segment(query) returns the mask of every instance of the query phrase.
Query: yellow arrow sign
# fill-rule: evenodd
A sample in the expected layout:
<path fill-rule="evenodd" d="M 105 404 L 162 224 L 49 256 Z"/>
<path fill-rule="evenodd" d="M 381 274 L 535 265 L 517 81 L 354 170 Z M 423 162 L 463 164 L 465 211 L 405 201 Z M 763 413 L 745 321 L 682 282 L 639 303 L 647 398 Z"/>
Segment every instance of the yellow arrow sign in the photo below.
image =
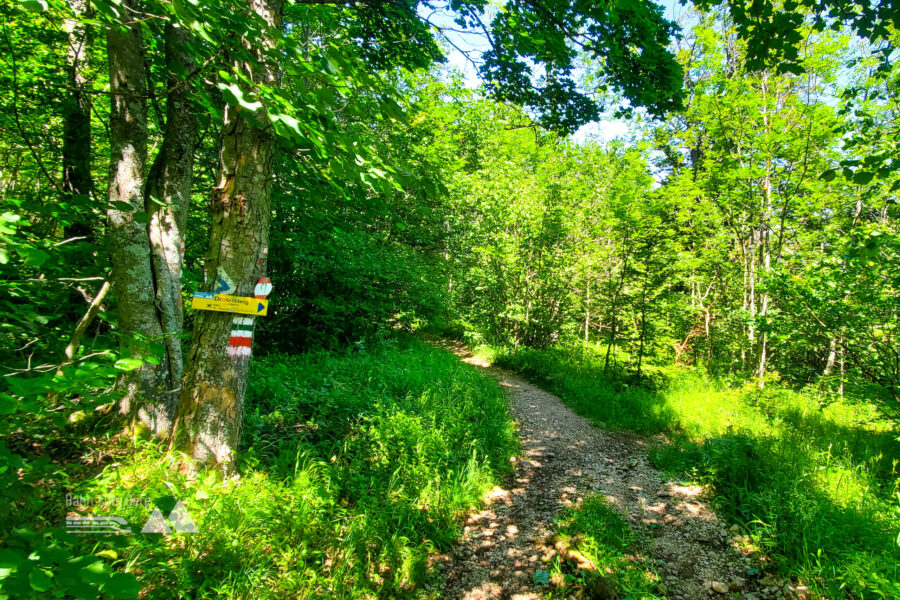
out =
<path fill-rule="evenodd" d="M 222 294 L 218 294 L 199 292 L 194 293 L 191 306 L 195 309 L 200 310 L 205 310 L 261 316 L 267 316 L 268 300 L 249 297 L 242 297 Z"/>

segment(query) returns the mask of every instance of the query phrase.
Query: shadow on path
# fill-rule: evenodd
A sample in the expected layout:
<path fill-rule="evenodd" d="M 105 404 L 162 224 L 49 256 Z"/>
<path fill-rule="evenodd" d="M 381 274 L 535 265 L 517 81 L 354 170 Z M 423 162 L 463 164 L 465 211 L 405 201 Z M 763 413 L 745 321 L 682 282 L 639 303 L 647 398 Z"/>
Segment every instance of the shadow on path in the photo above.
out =
<path fill-rule="evenodd" d="M 768 589 L 744 580 L 750 560 L 731 547 L 725 527 L 701 498 L 701 488 L 666 481 L 647 461 L 648 441 L 639 437 L 600 430 L 565 406 L 557 397 L 528 383 L 522 378 L 483 363 L 459 347 L 450 347 L 468 363 L 482 368 L 508 390 L 511 412 L 518 423 L 522 449 L 508 483 L 489 492 L 484 509 L 468 519 L 461 540 L 452 555 L 447 557 L 446 579 L 442 591 L 442 598 L 531 600 L 545 596 L 550 589 L 533 581 L 534 571 L 546 568 L 554 556 L 554 518 L 566 507 L 577 507 L 588 494 L 602 494 L 625 514 L 634 527 L 647 531 L 646 556 L 659 560 L 669 598 L 690 600 L 721 594 L 724 599 L 733 593 L 749 600 L 771 597 Z"/>

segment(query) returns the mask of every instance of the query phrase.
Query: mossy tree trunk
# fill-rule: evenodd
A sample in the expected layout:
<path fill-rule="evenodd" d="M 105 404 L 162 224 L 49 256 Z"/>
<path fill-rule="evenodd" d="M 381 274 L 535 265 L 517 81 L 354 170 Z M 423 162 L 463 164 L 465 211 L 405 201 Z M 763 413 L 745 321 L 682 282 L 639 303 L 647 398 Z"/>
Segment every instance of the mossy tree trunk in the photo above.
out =
<path fill-rule="evenodd" d="M 212 191 L 210 202 L 212 215 L 209 247 L 205 262 L 208 284 L 211 292 L 220 276 L 234 283 L 233 295 L 252 296 L 256 281 L 266 273 L 266 256 L 271 215 L 270 192 L 272 184 L 276 134 L 264 107 L 252 112 L 242 106 L 227 106 L 221 136 L 217 186 Z M 180 446 L 195 458 L 208 463 L 228 463 L 237 447 L 241 431 L 243 404 L 250 358 L 246 355 L 228 355 L 230 333 L 235 319 L 246 317 L 210 311 L 198 312 L 193 332 L 177 414 L 177 424 Z M 268 54 L 275 42 L 271 36 L 255 45 L 253 62 L 234 65 L 236 69 L 251 75 L 255 84 L 270 88 L 280 85 L 280 74 L 277 63 Z M 249 8 L 271 28 L 280 27 L 283 0 L 252 0 Z"/>

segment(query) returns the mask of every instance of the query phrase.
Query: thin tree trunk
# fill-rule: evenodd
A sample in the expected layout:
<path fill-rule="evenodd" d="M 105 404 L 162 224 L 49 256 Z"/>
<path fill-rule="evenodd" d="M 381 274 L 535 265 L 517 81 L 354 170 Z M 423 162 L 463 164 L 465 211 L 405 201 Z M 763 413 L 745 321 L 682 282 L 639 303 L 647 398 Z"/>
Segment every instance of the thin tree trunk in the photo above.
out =
<path fill-rule="evenodd" d="M 617 301 L 624 287 L 629 253 L 627 245 L 628 243 L 627 237 L 623 242 L 623 260 L 622 269 L 618 286 L 613 295 L 611 303 L 611 312 L 612 319 L 610 337 L 605 357 L 604 371 L 608 371 L 610 363 L 610 358 L 611 350 L 615 344 L 618 331 L 617 308 Z"/>
<path fill-rule="evenodd" d="M 56 376 L 62 376 L 66 367 L 70 365 L 74 360 L 74 356 L 81 344 L 81 340 L 89 327 L 99 313 L 103 303 L 107 296 L 111 288 L 111 283 L 108 277 L 101 286 L 96 295 L 90 303 L 88 309 L 78 322 L 68 343 L 64 351 L 63 357 L 56 371 Z M 54 406 L 59 396 L 59 392 L 53 391 L 47 396 L 47 404 Z"/>
<path fill-rule="evenodd" d="M 180 335 L 183 329 L 182 278 L 185 227 L 192 188 L 193 157 L 198 130 L 198 124 L 189 98 L 190 86 L 184 83 L 184 76 L 197 67 L 186 51 L 191 37 L 187 29 L 169 22 L 165 27 L 166 59 L 169 92 L 167 96 L 165 134 L 162 146 L 155 159 L 148 178 L 145 205 L 151 217 L 148 231 L 156 296 L 156 306 L 166 348 L 166 366 L 168 370 L 165 386 L 157 400 L 163 405 L 162 418 L 157 426 L 160 433 L 169 431 L 176 406 L 183 367 L 183 355 Z"/>
<path fill-rule="evenodd" d="M 839 389 L 840 399 L 843 400 L 844 396 L 844 383 L 845 379 L 844 340 L 843 334 L 841 334 L 839 346 L 840 346 L 839 358 L 840 376 L 840 385 Z"/>
<path fill-rule="evenodd" d="M 268 238 L 271 215 L 270 200 L 276 139 L 274 130 L 263 108 L 249 116 L 260 124 L 253 125 L 245 115 L 248 110 L 229 105 L 226 109 L 221 139 L 218 184 L 211 196 L 212 217 L 209 249 L 205 264 L 213 286 L 218 274 L 226 274 L 235 285 L 234 294 L 241 296 L 251 296 L 257 279 L 265 274 Z M 179 443 L 195 458 L 205 462 L 230 463 L 240 437 L 244 397 L 250 356 L 228 356 L 229 336 L 235 317 L 229 314 L 204 311 L 199 313 L 194 330 L 174 427 Z M 246 73 L 251 73 L 255 83 L 275 88 L 281 83 L 278 65 L 268 61 L 263 52 L 256 48 L 259 59 L 254 65 L 237 65 Z M 272 27 L 280 27 L 283 0 L 251 0 L 250 9 Z M 274 39 L 267 39 L 262 44 L 274 46 Z"/>
<path fill-rule="evenodd" d="M 771 252 L 770 241 L 772 209 L 771 180 L 771 160 L 768 156 L 765 161 L 764 188 L 762 217 L 760 226 L 761 236 L 762 270 L 767 275 L 771 271 Z M 767 350 L 767 331 L 762 330 L 760 338 L 759 362 L 757 371 L 759 386 L 762 390 L 765 385 Z M 768 74 L 764 71 L 762 83 L 764 105 L 763 110 L 764 131 L 767 135 L 770 129 L 768 114 Z M 765 290 L 761 296 L 759 317 L 766 318 L 769 305 L 769 293 Z"/>
<path fill-rule="evenodd" d="M 644 348 L 646 325 L 646 287 L 647 283 L 645 275 L 644 283 L 642 287 L 641 302 L 641 314 L 640 327 L 639 344 L 637 370 L 637 377 L 640 382 L 642 375 L 642 361 Z"/>
<path fill-rule="evenodd" d="M 833 372 L 834 367 L 837 355 L 836 342 L 836 338 L 831 338 L 829 345 L 829 351 L 823 375 L 827 377 Z"/>
<path fill-rule="evenodd" d="M 584 333 L 584 343 L 585 349 L 589 342 L 590 312 L 590 278 L 586 282 L 585 316 Z"/>
<path fill-rule="evenodd" d="M 68 201 L 72 202 L 76 197 L 89 195 L 92 191 L 91 168 L 91 123 L 90 119 L 92 103 L 84 73 L 84 64 L 88 55 L 89 28 L 83 20 L 88 10 L 88 0 L 70 0 L 69 5 L 74 17 L 65 20 L 68 32 L 66 70 L 66 79 L 69 89 L 69 94 L 63 106 L 62 167 L 63 171 L 62 190 Z M 66 227 L 65 237 L 89 236 L 92 232 L 91 221 L 79 220 Z"/>
<path fill-rule="evenodd" d="M 140 23 L 132 22 L 124 25 L 110 25 L 107 34 L 111 105 L 110 124 L 110 149 L 111 153 L 107 234 L 113 269 L 113 286 L 118 312 L 118 325 L 124 354 L 145 360 L 140 368 L 124 374 L 119 382 L 125 393 L 120 403 L 120 412 L 133 421 L 137 419 L 154 429 L 158 412 L 152 400 L 165 379 L 165 369 L 146 360 L 151 355 L 150 344 L 162 339 L 162 331 L 156 311 L 150 245 L 146 226 L 135 220 L 135 214 L 145 211 L 144 192 L 148 133 L 146 95 L 146 75 Z M 124 19 L 133 19 L 136 13 L 133 0 L 124 0 L 122 4 Z"/>

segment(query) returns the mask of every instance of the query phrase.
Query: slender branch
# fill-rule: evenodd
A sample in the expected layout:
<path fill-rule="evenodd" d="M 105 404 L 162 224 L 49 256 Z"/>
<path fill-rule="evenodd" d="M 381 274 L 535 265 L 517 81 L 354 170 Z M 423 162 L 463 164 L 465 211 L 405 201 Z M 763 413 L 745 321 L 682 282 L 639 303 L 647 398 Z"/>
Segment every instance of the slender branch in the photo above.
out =
<path fill-rule="evenodd" d="M 64 357 L 57 369 L 57 374 L 61 375 L 64 367 L 72 363 L 75 353 L 80 345 L 82 337 L 97 315 L 103 302 L 111 288 L 111 279 L 106 279 L 87 310 L 78 323 L 67 346 L 64 351 Z"/>

